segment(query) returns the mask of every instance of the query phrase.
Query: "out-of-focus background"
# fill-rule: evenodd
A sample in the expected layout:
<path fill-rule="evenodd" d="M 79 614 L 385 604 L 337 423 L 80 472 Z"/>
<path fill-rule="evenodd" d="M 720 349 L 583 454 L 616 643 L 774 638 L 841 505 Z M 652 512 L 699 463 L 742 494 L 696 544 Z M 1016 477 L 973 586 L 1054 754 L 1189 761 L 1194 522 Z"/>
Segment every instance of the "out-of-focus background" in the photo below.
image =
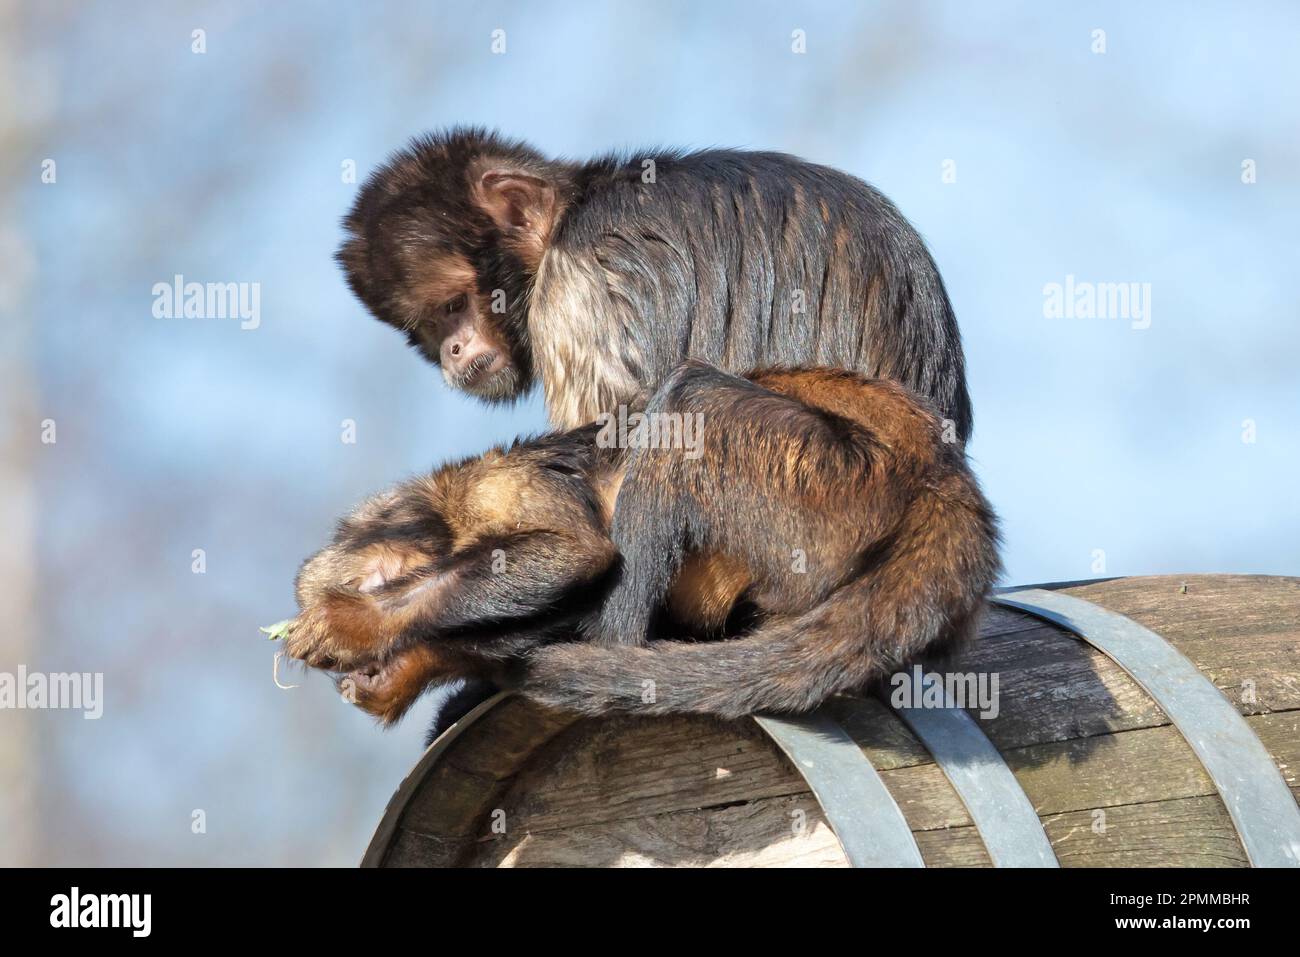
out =
<path fill-rule="evenodd" d="M 293 572 L 358 498 L 412 472 L 544 425 L 540 401 L 492 411 L 457 395 L 351 298 L 331 257 L 358 180 L 413 133 L 461 121 L 490 125 L 569 157 L 646 144 L 753 146 L 787 151 L 861 175 L 889 194 L 929 241 L 963 328 L 977 420 L 971 456 L 1005 523 L 1007 582 L 1202 570 L 1300 574 L 1300 394 L 1297 271 L 1300 242 L 1300 9 L 1290 3 L 1032 5 L 900 2 L 879 4 L 502 2 L 327 4 L 0 3 L 0 516 L 0 672 L 103 672 L 103 713 L 0 709 L 0 864 L 356 864 L 392 790 L 419 754 L 425 709 L 383 734 L 315 674 L 284 692 L 271 683 L 271 648 L 256 627 L 293 613 Z M 258 284 L 258 320 L 156 318 L 154 284 L 184 281 Z M 1136 282 L 1145 315 L 1054 317 L 1045 286 Z"/>

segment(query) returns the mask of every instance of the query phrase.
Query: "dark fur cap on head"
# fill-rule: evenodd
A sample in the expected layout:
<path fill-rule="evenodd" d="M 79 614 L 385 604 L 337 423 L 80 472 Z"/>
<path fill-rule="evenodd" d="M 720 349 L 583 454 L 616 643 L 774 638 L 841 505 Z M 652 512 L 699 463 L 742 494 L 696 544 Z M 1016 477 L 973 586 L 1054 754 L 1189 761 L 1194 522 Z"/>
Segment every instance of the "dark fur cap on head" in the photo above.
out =
<path fill-rule="evenodd" d="M 369 176 L 342 224 L 347 234 L 334 259 L 344 268 L 351 290 L 376 317 L 401 329 L 407 322 L 389 298 L 405 279 L 403 267 L 409 255 L 423 251 L 460 252 L 472 259 L 494 232 L 491 220 L 473 200 L 469 175 L 472 166 L 484 157 L 544 172 L 548 164 L 543 156 L 522 142 L 507 139 L 480 127 L 460 127 L 417 137 L 405 148 L 396 152 Z"/>
<path fill-rule="evenodd" d="M 562 185 L 566 167 L 552 162 L 527 145 L 479 127 L 458 127 L 417 137 L 370 175 L 342 223 L 346 236 L 335 257 L 344 270 L 351 290 L 373 315 L 385 323 L 408 332 L 418 320 L 404 294 L 415 265 L 441 257 L 454 257 L 473 266 L 481 293 L 504 290 L 509 307 L 501 320 L 507 334 L 526 343 L 526 290 L 519 279 L 527 273 L 516 254 L 508 247 L 476 188 L 483 173 L 504 170 Z"/>

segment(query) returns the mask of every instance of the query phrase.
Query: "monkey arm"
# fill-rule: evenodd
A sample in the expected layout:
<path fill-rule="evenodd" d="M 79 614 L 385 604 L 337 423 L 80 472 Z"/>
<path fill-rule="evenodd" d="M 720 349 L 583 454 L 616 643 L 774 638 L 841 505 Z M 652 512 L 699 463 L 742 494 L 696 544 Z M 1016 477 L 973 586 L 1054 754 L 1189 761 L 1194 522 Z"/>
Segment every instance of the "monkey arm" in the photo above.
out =
<path fill-rule="evenodd" d="M 313 567 L 320 564 L 334 571 L 338 554 L 330 548 L 307 564 L 309 587 L 299 587 L 303 608 L 286 643 L 286 652 L 316 667 L 345 671 L 385 657 L 397 649 L 463 629 L 489 630 L 512 621 L 544 616 L 560 607 L 574 592 L 603 580 L 617 556 L 608 538 L 592 529 L 573 530 L 534 530 L 486 537 L 458 551 L 442 562 L 403 569 L 395 578 L 374 581 L 382 573 L 367 565 L 359 572 L 350 564 L 344 574 L 352 577 L 321 585 Z M 361 588 L 353 584 L 359 574 L 365 582 Z"/>
<path fill-rule="evenodd" d="M 380 603 L 397 615 L 410 618 L 406 629 L 415 634 L 442 633 L 468 628 L 479 629 L 518 620 L 545 616 L 557 610 L 585 586 L 596 586 L 613 567 L 617 554 L 607 536 L 593 528 L 574 531 L 534 530 L 484 538 L 455 554 L 448 565 L 436 573 L 436 583 L 429 589 L 418 583 L 381 596 Z"/>

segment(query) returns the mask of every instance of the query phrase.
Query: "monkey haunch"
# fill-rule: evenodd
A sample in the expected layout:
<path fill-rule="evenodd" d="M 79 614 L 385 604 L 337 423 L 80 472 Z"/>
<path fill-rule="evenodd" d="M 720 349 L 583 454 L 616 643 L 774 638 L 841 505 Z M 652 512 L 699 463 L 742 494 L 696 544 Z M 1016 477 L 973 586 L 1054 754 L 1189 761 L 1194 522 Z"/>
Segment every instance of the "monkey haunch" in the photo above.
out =
<path fill-rule="evenodd" d="M 699 712 L 734 717 L 758 711 L 805 711 L 834 693 L 855 690 L 924 652 L 950 652 L 970 637 L 998 567 L 995 520 L 959 448 L 942 441 L 940 420 L 922 402 L 894 383 L 831 370 L 766 370 L 741 379 L 692 361 L 671 374 L 646 411 L 703 415 L 704 441 L 699 459 L 666 449 L 605 450 L 597 447 L 595 427 L 554 434 L 452 465 L 369 501 L 342 523 L 334 544 L 305 564 L 297 584 L 302 613 L 286 646 L 291 654 L 319 667 L 349 672 L 356 703 L 387 721 L 396 720 L 430 683 L 461 675 L 490 676 L 540 701 L 590 714 Z M 700 641 L 647 640 L 657 611 L 694 636 L 716 636 L 742 600 L 757 610 L 757 625 L 742 637 Z"/>
<path fill-rule="evenodd" d="M 514 400 L 540 377 L 552 423 L 570 429 L 651 394 L 683 358 L 696 357 L 737 374 L 762 366 L 835 367 L 899 381 L 932 400 L 964 442 L 972 422 L 959 335 L 944 285 L 920 237 L 888 200 L 857 178 L 781 154 L 737 151 L 665 152 L 579 163 L 551 161 L 526 145 L 477 130 L 458 130 L 417 140 L 371 176 L 344 223 L 349 235 L 338 255 L 353 291 L 378 318 L 404 331 L 412 345 L 441 367 L 448 383 L 489 400 Z"/>

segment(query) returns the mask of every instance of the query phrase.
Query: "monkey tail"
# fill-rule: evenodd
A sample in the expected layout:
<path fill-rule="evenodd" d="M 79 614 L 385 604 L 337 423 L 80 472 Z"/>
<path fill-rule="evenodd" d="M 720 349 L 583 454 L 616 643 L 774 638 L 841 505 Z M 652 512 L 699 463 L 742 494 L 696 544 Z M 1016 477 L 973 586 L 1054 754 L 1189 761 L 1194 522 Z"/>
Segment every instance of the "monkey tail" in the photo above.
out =
<path fill-rule="evenodd" d="M 519 690 L 526 696 L 546 705 L 592 716 L 619 712 L 651 715 L 698 713 L 733 718 L 760 711 L 797 712 L 814 708 L 831 693 L 861 684 L 879 664 L 866 641 L 855 655 L 833 662 L 817 650 L 827 641 L 834 616 L 833 599 L 806 616 L 766 624 L 748 637 L 718 642 L 657 641 L 648 646 L 595 646 L 583 643 L 550 644 L 537 650 L 530 658 Z"/>
<path fill-rule="evenodd" d="M 626 647 L 568 643 L 544 645 L 531 655 L 517 688 L 525 695 L 543 704 L 591 716 L 622 712 L 652 715 L 695 713 L 733 719 L 755 713 L 801 713 L 814 709 L 833 694 L 858 691 L 904 666 L 922 652 L 951 653 L 974 636 L 985 598 L 997 573 L 996 534 L 991 513 L 948 528 L 957 534 L 932 537 L 933 527 L 867 574 L 850 581 L 805 614 L 769 620 L 745 638 L 709 642 L 656 641 L 646 646 Z"/>

